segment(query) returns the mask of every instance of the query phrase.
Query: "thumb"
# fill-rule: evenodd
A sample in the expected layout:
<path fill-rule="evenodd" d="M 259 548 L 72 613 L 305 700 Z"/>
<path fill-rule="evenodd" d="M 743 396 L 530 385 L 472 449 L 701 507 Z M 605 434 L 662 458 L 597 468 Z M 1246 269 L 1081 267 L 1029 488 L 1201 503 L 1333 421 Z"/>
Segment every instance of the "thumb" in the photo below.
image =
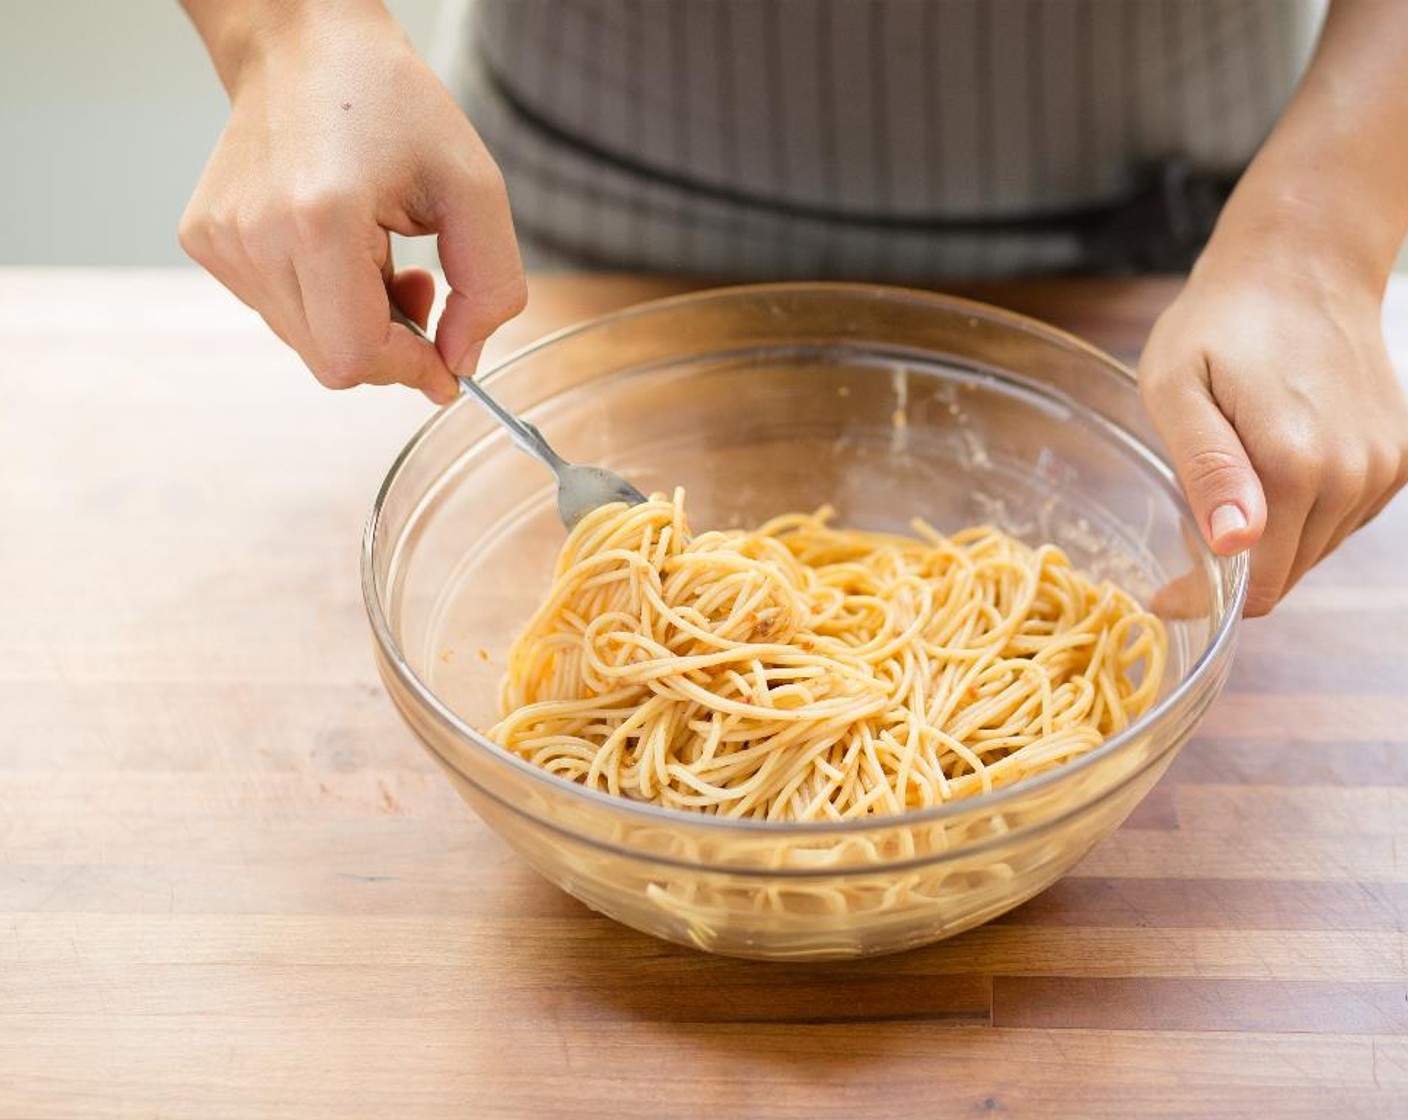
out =
<path fill-rule="evenodd" d="M 520 312 L 526 303 L 525 280 L 503 180 L 491 163 L 476 175 L 462 169 L 437 186 L 437 211 L 434 224 L 439 233 L 438 252 L 450 291 L 437 328 L 436 341 L 447 365 L 459 376 L 472 376 L 482 343 L 497 327 Z"/>
<path fill-rule="evenodd" d="M 1266 525 L 1266 500 L 1260 480 L 1235 429 L 1214 400 L 1203 372 L 1174 376 L 1145 376 L 1141 367 L 1141 384 L 1145 386 L 1145 403 L 1154 424 L 1172 454 L 1175 469 L 1203 537 L 1216 555 L 1227 556 L 1250 549 L 1260 538 Z"/>

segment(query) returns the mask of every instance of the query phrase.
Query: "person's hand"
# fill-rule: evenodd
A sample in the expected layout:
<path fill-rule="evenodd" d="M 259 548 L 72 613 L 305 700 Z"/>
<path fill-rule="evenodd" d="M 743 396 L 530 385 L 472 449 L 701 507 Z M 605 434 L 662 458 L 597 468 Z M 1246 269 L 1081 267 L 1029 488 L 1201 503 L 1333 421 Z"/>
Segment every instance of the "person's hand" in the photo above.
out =
<path fill-rule="evenodd" d="M 1180 296 L 1157 321 L 1138 365 L 1145 406 L 1168 447 L 1201 530 L 1215 552 L 1225 556 L 1251 547 L 1251 575 L 1246 614 L 1265 615 L 1304 573 L 1379 512 L 1408 479 L 1408 403 L 1387 355 L 1380 320 L 1380 293 L 1305 259 L 1223 261 L 1204 256 Z"/>
<path fill-rule="evenodd" d="M 525 284 L 502 177 L 473 128 L 391 19 L 376 9 L 350 4 L 306 11 L 239 37 L 238 61 L 220 67 L 231 94 L 232 114 L 181 222 L 180 240 L 187 252 L 251 307 L 301 356 L 320 382 L 331 388 L 398 382 L 421 389 L 435 402 L 451 401 L 457 392 L 454 374 L 471 375 L 486 336 L 525 305 Z M 411 235 L 438 232 L 440 261 L 451 289 L 433 348 L 389 318 L 388 290 L 407 314 L 424 326 L 434 294 L 429 273 L 392 268 L 388 231 Z"/>

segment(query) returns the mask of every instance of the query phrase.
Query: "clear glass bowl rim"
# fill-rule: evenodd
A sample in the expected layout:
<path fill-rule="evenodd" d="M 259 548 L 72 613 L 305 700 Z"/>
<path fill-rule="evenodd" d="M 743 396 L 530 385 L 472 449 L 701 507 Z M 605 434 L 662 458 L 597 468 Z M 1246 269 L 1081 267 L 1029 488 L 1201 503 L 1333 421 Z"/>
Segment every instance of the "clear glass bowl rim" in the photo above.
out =
<path fill-rule="evenodd" d="M 434 414 L 413 435 L 393 461 L 377 493 L 363 536 L 361 566 L 363 601 L 383 662 L 429 713 L 485 757 L 489 765 L 508 765 L 551 794 L 576 798 L 589 805 L 655 825 L 673 824 L 693 829 L 798 837 L 847 836 L 937 823 L 980 812 L 998 812 L 1006 803 L 1069 780 L 1120 750 L 1160 721 L 1197 687 L 1233 639 L 1249 587 L 1246 555 L 1211 557 L 1225 584 L 1229 576 L 1233 594 L 1215 633 L 1182 680 L 1137 721 L 1090 752 L 1039 775 L 982 794 L 911 812 L 835 822 L 772 822 L 695 813 L 617 797 L 565 780 L 503 750 L 448 708 L 409 666 L 395 641 L 375 583 L 374 546 L 385 502 L 405 463 L 453 409 L 480 407 L 463 397 Z M 961 313 L 1080 352 L 1134 385 L 1137 377 L 1129 367 L 1079 337 L 1031 317 L 971 299 L 901 286 L 825 281 L 733 285 L 698 290 L 639 303 L 559 329 L 510 354 L 479 379 L 488 389 L 529 357 L 577 334 L 697 303 L 762 296 L 845 295 L 921 303 L 951 313 Z M 1172 470 L 1157 451 L 1136 439 L 1170 482 L 1177 483 Z M 436 751 L 443 764 L 473 783 L 453 762 Z M 1144 766 L 1152 765 L 1165 752 L 1157 750 Z M 1199 536 L 1199 549 L 1212 555 Z"/>

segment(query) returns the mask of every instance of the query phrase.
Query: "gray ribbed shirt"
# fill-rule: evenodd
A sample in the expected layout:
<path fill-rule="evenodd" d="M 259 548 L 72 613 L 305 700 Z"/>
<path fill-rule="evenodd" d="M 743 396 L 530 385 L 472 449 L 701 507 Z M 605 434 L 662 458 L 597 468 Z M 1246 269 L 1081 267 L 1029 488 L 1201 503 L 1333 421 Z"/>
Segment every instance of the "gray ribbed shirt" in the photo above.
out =
<path fill-rule="evenodd" d="M 1243 167 L 1281 112 L 1309 55 L 1324 5 L 1313 0 L 471 0 L 445 75 L 505 172 L 519 229 L 527 242 L 573 263 L 755 275 L 975 275 L 1083 267 L 1088 248 L 1076 231 L 1083 219 L 1129 199 L 1150 164 L 1174 159 L 1191 169 L 1231 177 Z"/>

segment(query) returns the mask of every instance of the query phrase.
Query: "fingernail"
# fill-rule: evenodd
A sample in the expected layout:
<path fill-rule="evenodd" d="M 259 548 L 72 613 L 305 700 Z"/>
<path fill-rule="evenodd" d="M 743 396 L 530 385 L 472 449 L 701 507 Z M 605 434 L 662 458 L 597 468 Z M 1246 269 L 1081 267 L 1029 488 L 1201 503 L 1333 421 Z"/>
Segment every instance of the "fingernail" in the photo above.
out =
<path fill-rule="evenodd" d="M 1210 516 L 1210 527 L 1212 538 L 1215 542 L 1247 528 L 1248 521 L 1240 507 L 1230 502 L 1217 507 Z"/>

